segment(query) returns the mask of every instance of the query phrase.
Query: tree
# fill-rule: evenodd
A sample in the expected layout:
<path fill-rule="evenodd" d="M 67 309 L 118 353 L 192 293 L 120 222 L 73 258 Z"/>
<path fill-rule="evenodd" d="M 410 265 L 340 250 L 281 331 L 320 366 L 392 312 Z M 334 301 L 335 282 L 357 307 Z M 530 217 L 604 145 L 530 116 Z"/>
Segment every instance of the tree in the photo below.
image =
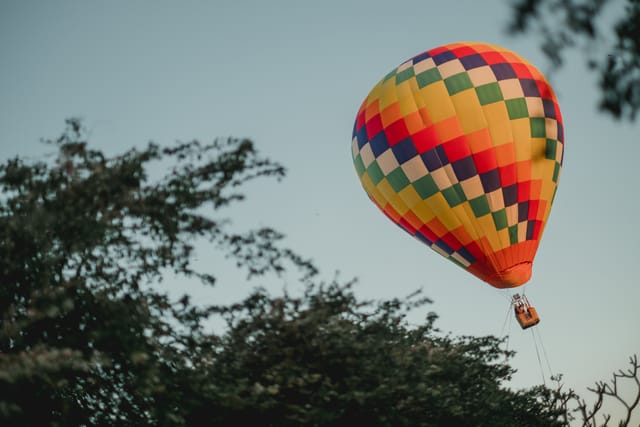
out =
<path fill-rule="evenodd" d="M 593 394 L 593 402 L 589 403 L 572 389 L 564 390 L 564 386 L 561 382 L 561 376 L 555 377 L 556 387 L 552 394 L 550 405 L 561 412 L 564 424 L 580 425 L 586 427 L 608 426 L 613 417 L 610 413 L 611 403 L 616 404 L 623 409 L 623 415 L 618 421 L 618 426 L 629 426 L 634 417 L 640 415 L 637 411 L 640 407 L 640 364 L 636 354 L 629 359 L 630 368 L 626 370 L 619 370 L 613 373 L 612 378 L 609 382 L 599 381 L 592 387 L 587 389 Z M 600 418 L 603 423 L 599 423 Z"/>
<path fill-rule="evenodd" d="M 288 259 L 309 274 L 314 273 L 314 266 L 277 244 L 282 235 L 267 227 L 238 234 L 228 231 L 228 221 L 201 213 L 207 208 L 217 210 L 243 198 L 235 189 L 252 178 L 284 176 L 284 167 L 258 156 L 251 141 L 234 139 L 203 145 L 195 141 L 164 149 L 150 143 L 144 150 L 132 150 L 112 158 L 88 148 L 80 121 L 69 119 L 65 133 L 55 141 L 47 141 L 59 150 L 56 162 L 41 160 L 31 164 L 17 157 L 0 165 L 0 319 L 0 425 L 154 425 L 158 419 L 171 419 L 171 410 L 157 405 L 170 380 L 189 359 L 188 354 L 193 348 L 214 345 L 203 339 L 202 325 L 209 313 L 192 305 L 187 296 L 175 302 L 156 286 L 165 270 L 213 284 L 215 277 L 191 269 L 194 238 L 207 239 L 224 250 L 252 275 L 282 270 Z M 150 163 L 175 161 L 171 171 L 153 183 L 146 174 Z"/>
<path fill-rule="evenodd" d="M 508 29 L 514 33 L 531 32 L 542 35 L 541 48 L 554 67 L 560 67 L 563 63 L 567 49 L 581 47 L 586 57 L 586 63 L 589 69 L 597 74 L 601 95 L 599 107 L 616 118 L 634 121 L 640 107 L 640 0 L 624 0 L 615 2 L 608 0 L 517 0 L 513 5 L 513 16 Z M 607 9 L 608 5 L 618 8 L 615 19 L 612 24 Z"/>
<path fill-rule="evenodd" d="M 262 425 L 345 425 L 355 423 L 379 425 L 509 425 L 556 425 L 558 411 L 549 405 L 550 391 L 542 387 L 514 392 L 502 384 L 512 373 L 498 339 L 442 336 L 433 328 L 434 315 L 430 314 L 423 325 L 411 328 L 405 321 L 406 312 L 428 301 L 417 296 L 375 304 L 356 300 L 348 283 L 316 283 L 314 265 L 281 245 L 279 232 L 266 228 L 234 233 L 222 214 L 225 207 L 244 198 L 238 188 L 252 178 L 283 177 L 284 167 L 258 156 L 251 141 L 231 139 L 204 145 L 196 141 L 165 148 L 152 144 L 111 158 L 89 147 L 79 120 L 69 120 L 63 136 L 51 141 L 58 155 L 29 162 L 17 157 L 0 164 L 0 319 L 0 424 L 8 426 L 131 425 L 235 425 L 250 422 Z M 167 270 L 214 285 L 215 276 L 194 270 L 191 263 L 196 239 L 206 239 L 233 259 L 252 276 L 299 268 L 306 291 L 301 295 L 272 297 L 259 288 L 242 301 L 233 305 L 195 304 L 186 296 L 172 300 L 158 285 Z M 217 335 L 205 326 L 213 315 L 227 320 L 227 331 Z M 157 179 L 150 179 L 148 168 L 159 161 L 168 172 Z"/>
<path fill-rule="evenodd" d="M 427 302 L 416 295 L 375 304 L 357 301 L 348 285 L 334 284 L 309 288 L 303 297 L 270 297 L 262 291 L 257 291 L 244 301 L 221 311 L 228 320 L 229 330 L 223 338 L 215 359 L 204 369 L 217 386 L 213 390 L 215 397 L 207 400 L 207 405 L 195 411 L 200 419 L 208 421 L 202 425 L 272 425 L 287 426 L 310 425 L 346 426 L 357 425 L 398 426 L 546 426 L 561 425 L 557 420 L 559 412 L 547 405 L 550 390 L 539 388 L 523 391 L 512 391 L 503 384 L 514 372 L 507 364 L 501 341 L 491 337 L 474 338 L 442 336 L 432 327 L 436 317 L 431 312 L 422 326 L 408 327 L 405 318 L 408 311 Z"/>

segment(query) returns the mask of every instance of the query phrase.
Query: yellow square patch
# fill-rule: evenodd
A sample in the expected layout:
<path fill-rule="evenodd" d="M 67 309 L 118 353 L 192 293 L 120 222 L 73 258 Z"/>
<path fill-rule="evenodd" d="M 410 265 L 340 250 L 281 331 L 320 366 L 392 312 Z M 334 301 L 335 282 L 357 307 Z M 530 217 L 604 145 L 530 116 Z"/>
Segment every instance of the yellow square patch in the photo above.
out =
<path fill-rule="evenodd" d="M 464 134 L 469 134 L 487 127 L 487 122 L 484 116 L 483 111 L 475 91 L 462 91 L 452 96 L 451 98 L 458 116 Z"/>

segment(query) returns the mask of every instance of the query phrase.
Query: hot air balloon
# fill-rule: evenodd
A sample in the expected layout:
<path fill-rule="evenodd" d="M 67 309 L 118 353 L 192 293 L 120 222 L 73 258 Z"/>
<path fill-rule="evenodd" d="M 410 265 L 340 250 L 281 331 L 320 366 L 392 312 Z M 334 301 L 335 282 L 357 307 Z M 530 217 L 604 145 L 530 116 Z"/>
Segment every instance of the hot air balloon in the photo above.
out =
<path fill-rule="evenodd" d="M 352 154 L 356 171 L 368 196 L 388 218 L 410 234 L 440 254 L 496 288 L 512 288 L 525 284 L 531 277 L 532 265 L 555 196 L 564 154 L 563 121 L 554 91 L 540 71 L 518 54 L 496 45 L 474 42 L 460 42 L 446 45 L 425 51 L 404 62 L 381 79 L 366 97 L 357 114 L 353 131 Z"/>

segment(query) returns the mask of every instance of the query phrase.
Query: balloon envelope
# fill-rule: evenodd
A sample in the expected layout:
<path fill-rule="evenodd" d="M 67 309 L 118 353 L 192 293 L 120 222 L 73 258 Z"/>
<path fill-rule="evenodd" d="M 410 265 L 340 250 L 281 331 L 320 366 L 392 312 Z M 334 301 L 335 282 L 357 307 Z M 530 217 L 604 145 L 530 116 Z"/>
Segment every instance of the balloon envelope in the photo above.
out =
<path fill-rule="evenodd" d="M 555 196 L 564 153 L 563 123 L 556 97 L 545 77 L 524 58 L 499 46 L 472 42 L 445 45 L 422 53 L 406 61 L 386 75 L 371 91 L 358 111 L 353 132 L 352 153 L 356 171 L 368 196 L 394 223 L 442 255 L 495 287 L 506 288 L 522 285 L 529 280 L 533 261 Z"/>

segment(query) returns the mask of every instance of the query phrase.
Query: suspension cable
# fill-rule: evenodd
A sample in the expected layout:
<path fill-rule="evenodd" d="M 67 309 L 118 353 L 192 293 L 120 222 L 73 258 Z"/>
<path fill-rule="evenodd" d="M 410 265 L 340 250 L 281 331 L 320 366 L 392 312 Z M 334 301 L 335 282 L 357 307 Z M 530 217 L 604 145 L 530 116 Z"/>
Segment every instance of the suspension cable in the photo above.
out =
<path fill-rule="evenodd" d="M 503 322 L 502 328 L 500 334 L 500 338 L 505 337 L 505 364 L 509 359 L 509 349 L 510 341 L 511 323 L 512 319 L 511 314 L 512 308 L 512 304 L 510 303 L 507 310 L 506 316 Z M 504 333 L 506 329 L 506 334 Z"/>
<path fill-rule="evenodd" d="M 544 385 L 546 386 L 546 382 L 543 368 L 537 343 L 535 338 L 535 334 L 532 328 L 531 333 L 533 340 L 537 358 L 539 366 L 543 384 Z"/>
<path fill-rule="evenodd" d="M 534 328 L 538 330 L 536 331 L 538 338 L 538 340 L 542 349 L 543 354 L 549 373 L 550 376 L 554 376 L 554 372 L 551 366 L 550 360 L 547 353 L 539 328 Z"/>
<path fill-rule="evenodd" d="M 511 321 L 510 323 L 511 317 L 511 312 L 512 308 L 511 303 L 507 309 L 507 313 L 505 319 L 504 319 L 501 331 L 500 336 L 501 337 L 505 335 L 505 329 L 507 332 L 507 336 L 509 335 L 510 331 L 510 327 Z M 509 327 L 507 330 L 507 326 Z"/>
<path fill-rule="evenodd" d="M 539 329 L 539 325 L 535 327 L 531 328 L 531 333 L 541 374 L 543 383 L 546 387 L 546 383 L 545 376 L 543 366 L 537 341 L 539 340 L 550 375 L 553 376 L 553 371 L 550 364 L 549 359 L 540 334 L 539 331 L 537 333 L 538 339 L 536 339 L 536 330 Z M 523 286 L 522 292 L 522 296 L 526 299 L 526 286 Z"/>

